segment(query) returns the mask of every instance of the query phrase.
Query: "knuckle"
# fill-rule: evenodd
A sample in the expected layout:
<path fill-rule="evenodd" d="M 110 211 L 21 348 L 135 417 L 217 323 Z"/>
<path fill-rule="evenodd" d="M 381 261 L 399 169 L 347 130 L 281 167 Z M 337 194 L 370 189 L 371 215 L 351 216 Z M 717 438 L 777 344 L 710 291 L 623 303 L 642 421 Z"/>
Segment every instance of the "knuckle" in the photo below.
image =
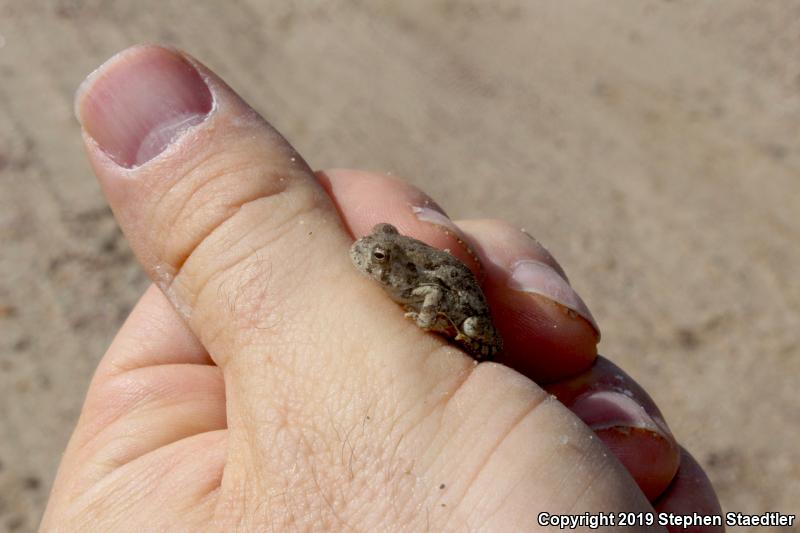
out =
<path fill-rule="evenodd" d="M 263 335 L 275 330 L 287 314 L 291 314 L 290 301 L 299 290 L 298 284 L 305 278 L 304 272 L 313 262 L 309 257 L 316 252 L 302 244 L 306 230 L 298 222 L 322 208 L 321 198 L 309 187 L 289 187 L 265 196 L 257 197 L 239 205 L 194 243 L 176 273 L 171 287 L 180 288 L 181 294 L 177 295 L 193 312 L 202 314 L 192 318 L 202 322 L 203 336 L 201 340 L 206 345 L 223 337 L 227 346 L 248 341 L 251 334 Z"/>
<path fill-rule="evenodd" d="M 152 213 L 151 242 L 158 244 L 157 250 L 161 261 L 177 269 L 204 238 L 237 212 L 242 206 L 259 198 L 279 194 L 286 188 L 279 169 L 266 168 L 256 160 L 249 161 L 221 153 L 215 153 L 195 160 L 180 171 L 181 176 L 155 201 Z"/>
<path fill-rule="evenodd" d="M 175 396 L 175 381 L 171 373 L 160 367 L 142 367 L 128 370 L 93 383 L 87 396 L 84 412 L 84 420 L 92 422 L 89 427 L 84 427 L 83 434 L 92 439 L 103 433 L 107 429 L 113 427 L 117 421 L 151 405 L 171 401 Z"/>
<path fill-rule="evenodd" d="M 139 194 L 150 198 L 149 205 L 133 230 L 133 242 L 151 276 L 176 307 L 187 317 L 199 294 L 211 286 L 220 286 L 220 280 L 226 276 L 240 279 L 221 287 L 228 293 L 223 296 L 229 307 L 257 307 L 267 293 L 272 294 L 275 285 L 269 281 L 273 270 L 269 268 L 272 243 L 285 240 L 298 218 L 325 207 L 327 197 L 313 181 L 305 166 L 283 164 L 263 155 L 255 156 L 248 150 L 237 149 L 195 155 L 170 167 L 159 168 L 152 173 L 177 176 L 152 185 L 145 184 Z"/>

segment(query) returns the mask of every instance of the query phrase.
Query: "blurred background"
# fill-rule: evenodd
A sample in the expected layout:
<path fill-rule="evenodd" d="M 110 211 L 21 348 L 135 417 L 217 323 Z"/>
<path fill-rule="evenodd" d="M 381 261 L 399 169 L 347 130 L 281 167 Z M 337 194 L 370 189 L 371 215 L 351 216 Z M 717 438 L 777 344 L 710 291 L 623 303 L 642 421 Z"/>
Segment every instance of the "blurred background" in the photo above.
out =
<path fill-rule="evenodd" d="M 145 40 L 183 47 L 217 72 L 286 136 L 314 167 L 355 167 L 392 173 L 425 188 L 454 217 L 504 217 L 540 239 L 560 261 L 602 327 L 601 352 L 623 367 L 655 397 L 676 435 L 708 471 L 727 512 L 800 511 L 800 175 L 800 2 L 727 0 L 600 2 L 589 0 L 451 0 L 266 2 L 257 0 L 195 1 L 0 0 L 0 531 L 35 531 L 57 466 L 96 363 L 147 282 L 120 235 L 84 157 L 72 106 L 73 92 L 87 74 L 120 49 Z"/>

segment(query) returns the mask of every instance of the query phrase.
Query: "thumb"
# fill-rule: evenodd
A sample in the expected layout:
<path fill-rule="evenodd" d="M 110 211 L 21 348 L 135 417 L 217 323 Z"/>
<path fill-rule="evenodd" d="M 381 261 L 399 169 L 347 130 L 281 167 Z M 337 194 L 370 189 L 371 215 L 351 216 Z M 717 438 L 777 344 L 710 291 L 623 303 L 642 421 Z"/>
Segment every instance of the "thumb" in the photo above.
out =
<path fill-rule="evenodd" d="M 270 402 L 279 402 L 295 382 L 285 378 L 284 372 L 302 376 L 342 364 L 333 350 L 321 350 L 322 346 L 340 346 L 339 338 L 351 338 L 354 345 L 363 344 L 364 331 L 339 318 L 341 308 L 357 308 L 351 291 L 342 289 L 359 278 L 346 253 L 351 241 L 330 200 L 306 164 L 289 143 L 207 68 L 183 53 L 155 46 L 136 46 L 115 55 L 90 76 L 78 91 L 75 104 L 89 159 L 119 223 L 141 264 L 183 317 L 225 375 L 229 428 L 233 432 L 254 421 L 268 415 Z"/>
<path fill-rule="evenodd" d="M 224 374 L 230 451 L 276 438 L 287 419 L 300 426 L 353 402 L 353 424 L 385 394 L 388 384 L 404 389 L 399 404 L 416 404 L 421 394 L 453 381 L 473 366 L 457 349 L 444 348 L 451 356 L 435 360 L 436 371 L 423 370 L 422 356 L 442 347 L 441 341 L 416 329 L 378 287 L 364 280 L 350 262 L 348 250 L 352 241 L 331 201 L 306 164 L 289 143 L 207 68 L 183 53 L 155 46 L 136 46 L 115 55 L 90 76 L 78 92 L 75 105 L 91 163 L 119 223 L 139 261 L 182 316 Z M 380 400 L 392 409 L 399 409 L 397 397 Z"/>
<path fill-rule="evenodd" d="M 339 269 L 350 272 L 345 251 L 350 240 L 328 198 L 294 148 L 214 74 L 193 59 L 181 53 L 155 46 L 137 46 L 119 53 L 94 72 L 80 88 L 75 103 L 89 157 L 113 211 L 139 261 L 187 321 L 221 367 L 238 345 L 250 341 L 250 333 L 276 324 L 308 316 L 310 300 L 319 296 L 303 287 L 305 281 Z"/>

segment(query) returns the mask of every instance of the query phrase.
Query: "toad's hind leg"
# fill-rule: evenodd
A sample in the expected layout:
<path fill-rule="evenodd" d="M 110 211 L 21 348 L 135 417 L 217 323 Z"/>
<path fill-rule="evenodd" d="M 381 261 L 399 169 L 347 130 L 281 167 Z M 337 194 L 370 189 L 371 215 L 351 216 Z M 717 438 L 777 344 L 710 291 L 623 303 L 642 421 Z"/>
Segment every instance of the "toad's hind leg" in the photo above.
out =
<path fill-rule="evenodd" d="M 473 316 L 467 318 L 462 324 L 459 332 L 455 340 L 460 342 L 466 347 L 473 357 L 479 360 L 492 358 L 494 355 L 502 350 L 502 340 L 489 319 L 485 317 Z"/>

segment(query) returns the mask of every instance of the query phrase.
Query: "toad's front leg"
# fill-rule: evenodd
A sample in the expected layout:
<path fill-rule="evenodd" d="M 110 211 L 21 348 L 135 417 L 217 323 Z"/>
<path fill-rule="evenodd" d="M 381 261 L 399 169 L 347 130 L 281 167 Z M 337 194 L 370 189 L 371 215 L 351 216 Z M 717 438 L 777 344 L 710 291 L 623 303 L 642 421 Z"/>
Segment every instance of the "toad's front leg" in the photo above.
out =
<path fill-rule="evenodd" d="M 440 305 L 444 295 L 444 289 L 436 285 L 423 285 L 414 289 L 411 293 L 415 296 L 422 296 L 423 300 L 422 304 L 418 312 L 412 311 L 407 312 L 404 316 L 414 319 L 416 323 L 420 328 L 428 330 L 441 330 L 445 329 L 448 321 L 439 315 Z"/>

